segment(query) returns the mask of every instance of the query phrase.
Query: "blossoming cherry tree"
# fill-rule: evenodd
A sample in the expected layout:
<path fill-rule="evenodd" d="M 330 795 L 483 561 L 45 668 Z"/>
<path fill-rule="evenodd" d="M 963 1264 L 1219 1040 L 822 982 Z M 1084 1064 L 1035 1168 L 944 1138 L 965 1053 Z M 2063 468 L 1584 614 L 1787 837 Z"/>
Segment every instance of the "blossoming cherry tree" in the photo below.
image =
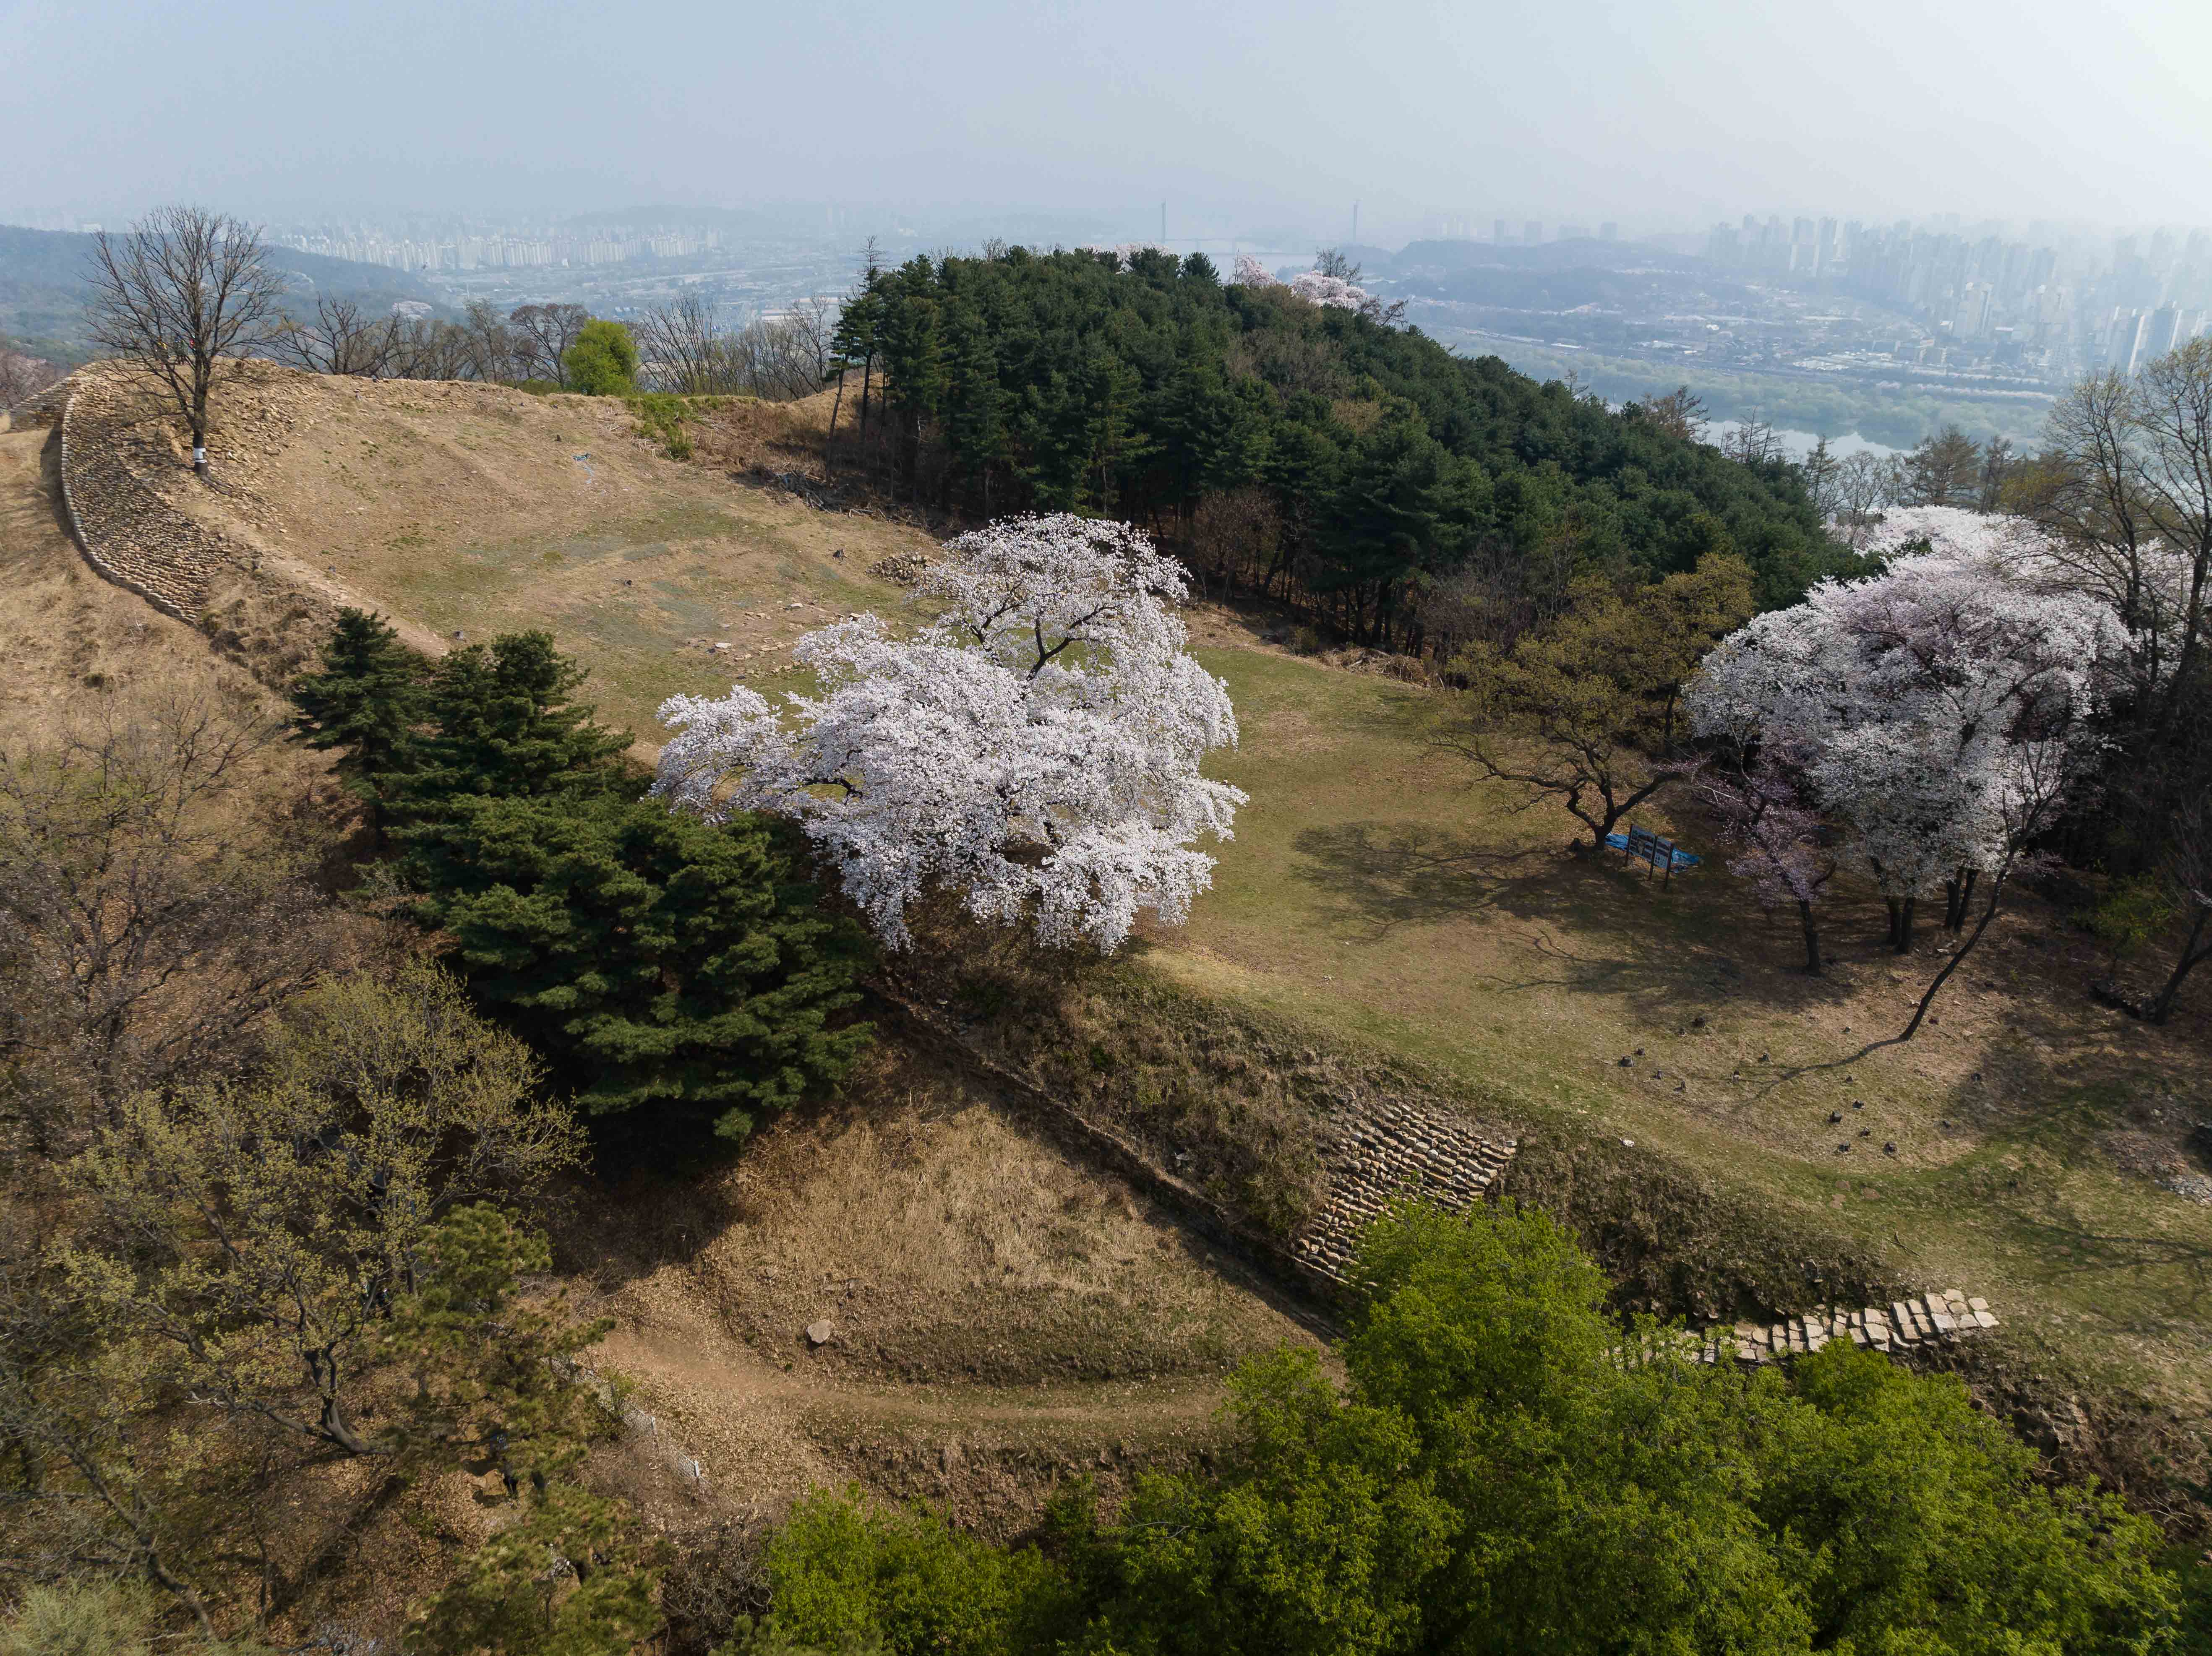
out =
<path fill-rule="evenodd" d="M 1228 840 L 1241 791 L 1201 774 L 1201 759 L 1238 737 L 1226 687 L 1186 653 L 1186 629 L 1174 612 L 1188 592 L 1183 570 L 1131 526 L 1060 514 L 1007 519 L 951 541 L 918 582 L 915 598 L 934 611 L 917 633 L 900 638 L 878 616 L 865 614 L 806 635 L 795 653 L 818 675 L 820 694 L 791 695 L 781 711 L 743 685 L 719 699 L 674 696 L 659 711 L 676 733 L 664 749 L 653 792 L 679 807 L 712 816 L 760 809 L 790 815 L 839 869 L 845 890 L 889 945 L 908 944 L 908 910 L 930 888 L 957 891 L 975 918 L 1011 925 L 1028 917 L 1041 943 L 1117 949 L 1143 909 L 1179 924 L 1211 880 L 1213 858 L 1194 847 L 1201 836 Z"/>

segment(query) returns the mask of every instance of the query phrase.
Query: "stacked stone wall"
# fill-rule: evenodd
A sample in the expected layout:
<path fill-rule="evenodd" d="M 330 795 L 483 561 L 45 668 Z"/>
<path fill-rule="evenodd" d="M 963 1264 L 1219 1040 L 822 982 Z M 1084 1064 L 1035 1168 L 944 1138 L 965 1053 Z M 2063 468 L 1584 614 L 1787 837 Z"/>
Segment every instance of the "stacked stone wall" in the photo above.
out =
<path fill-rule="evenodd" d="M 126 456 L 125 433 L 145 412 L 115 370 L 94 367 L 70 377 L 60 415 L 60 473 L 65 518 L 80 550 L 97 573 L 178 619 L 196 625 L 217 575 L 228 567 L 251 567 L 250 553 L 169 506 L 132 468 Z"/>
<path fill-rule="evenodd" d="M 1752 1366 L 1819 1350 L 1839 1339 L 1904 1358 L 2000 1325 L 1984 1298 L 1969 1298 L 1955 1288 L 1878 1306 L 1848 1310 L 1834 1307 L 1764 1325 L 1744 1323 L 1708 1330 L 1701 1337 L 1700 1356 L 1709 1363 L 1729 1360 Z"/>

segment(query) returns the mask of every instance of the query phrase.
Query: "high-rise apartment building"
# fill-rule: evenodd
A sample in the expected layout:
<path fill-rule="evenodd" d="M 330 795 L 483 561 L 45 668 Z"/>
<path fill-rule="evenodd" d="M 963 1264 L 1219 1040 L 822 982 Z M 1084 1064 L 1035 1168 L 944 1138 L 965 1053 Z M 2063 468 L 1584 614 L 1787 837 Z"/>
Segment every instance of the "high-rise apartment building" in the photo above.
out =
<path fill-rule="evenodd" d="M 2166 355 L 2187 338 L 2181 331 L 2182 314 L 2179 306 L 2169 303 L 2151 312 L 2146 319 L 2140 349 L 2142 361 L 2154 361 Z"/>
<path fill-rule="evenodd" d="M 1987 336 L 1990 328 L 1993 288 L 1988 282 L 1970 282 L 1961 293 L 1954 315 L 1953 338 L 1960 341 L 1979 340 Z"/>
<path fill-rule="evenodd" d="M 2117 309 L 2108 327 L 2105 355 L 2106 365 L 2129 375 L 2137 367 L 2148 320 L 2140 312 Z"/>

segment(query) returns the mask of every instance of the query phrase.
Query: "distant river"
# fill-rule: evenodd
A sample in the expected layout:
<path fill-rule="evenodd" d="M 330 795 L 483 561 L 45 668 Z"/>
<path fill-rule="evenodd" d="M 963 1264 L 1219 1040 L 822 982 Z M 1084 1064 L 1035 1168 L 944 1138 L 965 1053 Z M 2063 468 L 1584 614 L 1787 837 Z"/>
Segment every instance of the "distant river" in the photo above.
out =
<path fill-rule="evenodd" d="M 1859 452 L 1869 452 L 1879 458 L 1887 458 L 1905 452 L 1864 440 L 1854 433 L 1829 437 L 1829 452 L 1840 460 Z M 1773 434 L 1792 459 L 1802 460 L 1810 452 L 1819 440 L 1815 433 L 1778 428 Z M 1718 446 L 1727 436 L 1741 428 L 1741 422 L 1732 421 L 1713 421 L 1708 426 L 1705 440 Z"/>

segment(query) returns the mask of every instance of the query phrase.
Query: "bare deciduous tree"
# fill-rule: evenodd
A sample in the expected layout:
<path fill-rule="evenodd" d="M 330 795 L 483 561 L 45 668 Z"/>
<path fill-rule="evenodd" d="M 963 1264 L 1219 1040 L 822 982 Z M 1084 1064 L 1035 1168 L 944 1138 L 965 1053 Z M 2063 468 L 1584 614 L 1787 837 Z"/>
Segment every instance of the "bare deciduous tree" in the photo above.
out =
<path fill-rule="evenodd" d="M 2133 446 L 2134 403 L 2132 384 L 2118 370 L 2109 370 L 2075 383 L 2051 411 L 2046 450 L 2019 481 L 2023 511 L 2058 537 L 2055 553 L 2093 590 L 2106 597 L 2131 629 L 2148 625 L 2156 588 L 2150 578 L 2146 555 L 2156 537 L 2142 503 Z"/>
<path fill-rule="evenodd" d="M 283 734 L 276 724 L 229 711 L 204 692 L 184 691 L 138 700 L 111 695 L 58 740 L 0 748 L 0 1049 L 13 1063 L 16 1098 L 34 1137 L 51 1150 L 65 1148 L 91 1117 L 113 1119 L 131 1094 L 181 1075 L 221 1073 L 263 1016 L 327 968 L 337 951 L 334 921 L 314 883 L 322 848 L 319 828 L 295 813 L 266 764 Z"/>
<path fill-rule="evenodd" d="M 397 331 L 388 371 L 392 378 L 428 380 L 457 380 L 475 377 L 479 342 L 467 327 L 445 320 L 424 318 L 403 323 Z"/>
<path fill-rule="evenodd" d="M 2106 597 L 2142 642 L 2134 673 L 2137 716 L 2146 726 L 2170 735 L 2197 695 L 2212 567 L 2212 337 L 2199 337 L 2144 367 L 2132 380 L 2113 369 L 2078 382 L 2052 411 L 2047 448 L 2033 464 L 2021 469 L 2013 492 L 2021 508 L 2057 535 L 2054 553 L 2081 585 Z"/>
<path fill-rule="evenodd" d="M 2137 458 L 2137 479 L 2145 513 L 2160 537 L 2188 563 L 2186 590 L 2172 680 L 2174 692 L 2160 712 L 2160 725 L 2170 725 L 2179 713 L 2180 697 L 2197 693 L 2197 658 L 2203 646 L 2208 578 L 2212 579 L 2212 337 L 2201 336 L 2145 367 L 2136 379 L 2130 409 Z"/>
<path fill-rule="evenodd" d="M 527 377 L 551 381 L 565 389 L 567 385 L 566 355 L 591 315 L 584 306 L 572 304 L 532 304 L 517 307 L 508 317 L 517 356 Z"/>
<path fill-rule="evenodd" d="M 2172 823 L 2170 848 L 2162 873 L 2165 884 L 2182 914 L 2186 930 L 2173 968 L 2159 991 L 2142 1009 L 2143 1018 L 2154 1024 L 2166 1023 L 2185 980 L 2212 952 L 2212 943 L 2205 940 L 2208 924 L 2212 924 L 2212 795 L 2198 795 L 2176 811 Z"/>
<path fill-rule="evenodd" d="M 279 323 L 284 279 L 267 266 L 257 229 L 239 220 L 186 206 L 159 209 L 120 237 L 96 234 L 92 255 L 90 329 L 93 338 L 110 354 L 136 366 L 190 429 L 195 472 L 206 476 L 210 398 L 227 363 L 261 348 Z"/>
<path fill-rule="evenodd" d="M 1833 520 L 1844 527 L 1848 543 L 1856 550 L 1883 507 L 1893 502 L 1892 469 L 1870 452 L 1862 451 L 1844 459 L 1837 469 L 1833 488 Z"/>
<path fill-rule="evenodd" d="M 286 318 L 268 341 L 269 354 L 278 361 L 318 374 L 378 378 L 389 368 L 400 337 L 400 321 L 395 314 L 367 312 L 354 300 L 319 294 L 313 324 Z"/>
<path fill-rule="evenodd" d="M 1771 423 L 1754 418 L 1741 422 L 1723 437 L 1719 448 L 1727 458 L 1746 464 L 1761 464 L 1780 458 L 1784 451 Z"/>
<path fill-rule="evenodd" d="M 525 377 L 517 335 L 506 318 L 489 300 L 477 300 L 468 305 L 461 327 L 465 331 L 471 343 L 471 377 L 489 383 L 501 383 Z"/>
<path fill-rule="evenodd" d="M 688 395 L 725 393 L 748 389 L 739 382 L 740 368 L 731 349 L 732 341 L 717 322 L 714 303 L 696 288 L 686 288 L 668 304 L 647 309 L 636 328 L 644 376 L 656 389 Z"/>
<path fill-rule="evenodd" d="M 0 343 L 0 410 L 10 409 L 31 399 L 62 378 L 60 371 L 52 363 Z"/>
<path fill-rule="evenodd" d="M 1669 434 L 1687 441 L 1702 441 L 1708 422 L 1705 403 L 1685 384 L 1666 395 L 1651 398 L 1643 403 L 1644 419 Z"/>
<path fill-rule="evenodd" d="M 832 376 L 836 355 L 836 333 L 840 307 L 833 300 L 819 296 L 811 296 L 799 300 L 788 313 L 787 320 L 795 334 L 798 355 L 811 365 L 811 390 L 818 391 L 828 385 Z"/>

